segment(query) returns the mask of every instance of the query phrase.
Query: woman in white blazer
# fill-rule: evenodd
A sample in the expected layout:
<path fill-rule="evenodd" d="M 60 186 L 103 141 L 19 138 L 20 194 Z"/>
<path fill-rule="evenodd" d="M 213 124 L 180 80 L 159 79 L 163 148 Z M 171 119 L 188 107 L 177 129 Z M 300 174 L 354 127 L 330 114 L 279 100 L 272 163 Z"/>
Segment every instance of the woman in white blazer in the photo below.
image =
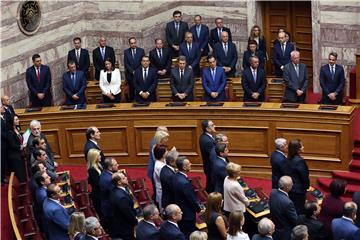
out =
<path fill-rule="evenodd" d="M 103 102 L 106 103 L 119 103 L 120 101 L 120 96 L 121 88 L 120 90 L 121 82 L 121 75 L 119 69 L 115 68 L 112 63 L 110 58 L 108 58 L 104 60 L 105 66 L 105 70 L 101 70 L 100 74 L 99 85 L 101 89 L 103 97 Z"/>

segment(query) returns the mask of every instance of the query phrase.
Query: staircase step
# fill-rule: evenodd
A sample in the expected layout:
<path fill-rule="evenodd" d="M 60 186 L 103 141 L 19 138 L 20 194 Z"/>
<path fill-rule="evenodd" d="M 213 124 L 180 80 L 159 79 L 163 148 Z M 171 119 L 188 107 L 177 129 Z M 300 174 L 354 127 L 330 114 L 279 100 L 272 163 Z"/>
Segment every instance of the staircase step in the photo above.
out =
<path fill-rule="evenodd" d="M 360 173 L 360 160 L 356 160 L 354 159 L 350 162 L 349 166 L 349 170 L 353 172 L 357 172 Z"/>
<path fill-rule="evenodd" d="M 354 147 L 353 151 L 352 152 L 353 159 L 355 159 L 360 160 L 360 147 Z"/>
<path fill-rule="evenodd" d="M 359 185 L 360 187 L 360 173 L 355 172 L 341 171 L 334 171 L 332 172 L 333 178 L 338 178 L 346 180 L 348 183 L 349 184 Z"/>
<path fill-rule="evenodd" d="M 329 192 L 329 188 L 330 184 L 331 183 L 333 179 L 329 178 L 318 178 L 317 180 L 319 184 L 320 189 L 318 190 L 322 190 L 325 192 Z M 344 196 L 345 197 L 351 198 L 354 192 L 360 191 L 360 185 L 351 184 L 347 184 L 346 188 L 346 192 Z"/>

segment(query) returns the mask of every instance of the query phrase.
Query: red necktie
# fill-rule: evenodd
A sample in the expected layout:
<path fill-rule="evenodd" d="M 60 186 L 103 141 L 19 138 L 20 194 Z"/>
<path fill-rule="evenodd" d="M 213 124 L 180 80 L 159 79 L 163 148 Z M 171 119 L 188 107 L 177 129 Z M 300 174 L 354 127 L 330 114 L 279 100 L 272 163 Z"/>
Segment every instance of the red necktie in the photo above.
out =
<path fill-rule="evenodd" d="M 40 70 L 38 66 L 37 68 L 37 74 L 38 82 L 40 82 Z"/>

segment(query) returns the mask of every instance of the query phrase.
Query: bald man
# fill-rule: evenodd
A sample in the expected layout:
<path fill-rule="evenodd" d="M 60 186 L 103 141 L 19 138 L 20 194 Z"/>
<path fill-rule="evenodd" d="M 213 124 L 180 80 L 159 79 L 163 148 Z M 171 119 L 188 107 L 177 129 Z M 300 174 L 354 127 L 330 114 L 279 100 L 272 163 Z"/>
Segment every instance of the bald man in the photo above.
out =
<path fill-rule="evenodd" d="M 1 97 L 1 103 L 4 108 L 5 112 L 4 115 L 5 120 L 8 121 L 9 121 L 10 118 L 15 115 L 15 113 L 14 109 L 11 105 L 11 104 L 9 96 L 5 95 Z"/>
<path fill-rule="evenodd" d="M 294 45 L 291 43 L 287 41 L 286 34 L 285 32 L 279 32 L 278 35 L 278 42 L 274 45 L 273 50 L 273 63 L 275 66 L 275 75 L 282 78 L 283 74 L 284 66 L 291 61 L 290 57 L 290 53 L 295 50 L 294 49 Z"/>
<path fill-rule="evenodd" d="M 217 62 L 217 65 L 223 68 L 227 77 L 234 77 L 236 70 L 236 64 L 238 59 L 237 48 L 236 50 L 236 45 L 230 41 L 229 40 L 229 36 L 228 32 L 223 31 L 222 33 L 221 31 L 221 41 L 219 42 L 214 45 L 214 54 L 216 58 Z"/>
<path fill-rule="evenodd" d="M 104 60 L 108 58 L 110 58 L 113 66 L 115 66 L 115 61 L 116 61 L 114 49 L 106 44 L 106 38 L 103 36 L 102 35 L 99 39 L 99 47 L 93 50 L 93 62 L 95 70 L 95 79 L 98 80 L 99 80 L 100 72 L 101 70 L 105 69 Z"/>

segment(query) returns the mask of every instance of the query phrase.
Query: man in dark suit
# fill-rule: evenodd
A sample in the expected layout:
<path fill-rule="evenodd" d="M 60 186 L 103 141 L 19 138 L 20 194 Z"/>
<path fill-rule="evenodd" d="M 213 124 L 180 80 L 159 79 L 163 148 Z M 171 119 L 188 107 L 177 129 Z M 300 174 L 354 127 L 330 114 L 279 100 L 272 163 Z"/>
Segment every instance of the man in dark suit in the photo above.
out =
<path fill-rule="evenodd" d="M 214 189 L 212 184 L 211 183 L 211 167 L 210 154 L 215 145 L 215 141 L 213 136 L 216 132 L 215 128 L 215 124 L 210 120 L 203 120 L 201 124 L 203 133 L 201 135 L 199 139 L 199 144 L 201 152 L 202 160 L 203 164 L 204 172 L 206 176 L 206 191 L 209 193 L 213 192 Z"/>
<path fill-rule="evenodd" d="M 225 72 L 227 77 L 234 77 L 236 70 L 236 65 L 238 58 L 237 50 L 235 44 L 230 41 L 229 42 L 229 37 L 227 32 L 222 32 L 221 35 L 221 41 L 216 43 L 214 46 L 214 54 L 216 58 L 217 62 L 217 65 L 223 68 Z"/>
<path fill-rule="evenodd" d="M 202 211 L 196 197 L 194 189 L 187 175 L 191 169 L 191 164 L 189 160 L 185 157 L 180 156 L 176 161 L 177 169 L 178 167 L 179 172 L 177 172 L 173 178 L 174 194 L 174 199 L 175 203 L 180 207 L 183 213 L 182 220 L 178 222 L 181 232 L 188 238 L 191 233 L 196 230 L 195 224 L 196 222 L 196 213 Z"/>
<path fill-rule="evenodd" d="M 329 53 L 328 61 L 329 63 L 321 67 L 320 72 L 320 85 L 322 89 L 322 104 L 332 104 L 341 105 L 343 100 L 343 91 L 345 84 L 345 76 L 343 66 L 336 64 L 337 58 L 337 53 L 333 52 Z"/>
<path fill-rule="evenodd" d="M 287 158 L 286 154 L 288 150 L 287 141 L 286 139 L 282 138 L 279 138 L 275 139 L 275 145 L 276 149 L 272 154 L 270 160 L 271 165 L 272 169 L 272 189 L 277 189 L 278 187 L 278 180 L 284 175 L 284 171 L 282 170 L 286 163 Z"/>
<path fill-rule="evenodd" d="M 6 178 L 6 174 L 8 163 L 8 132 L 9 130 L 6 119 L 5 118 L 5 109 L 4 105 L 1 105 L 1 184 L 8 183 L 8 181 Z"/>
<path fill-rule="evenodd" d="M 35 149 L 33 153 L 34 161 L 35 159 L 34 163 L 38 163 L 39 162 L 43 164 L 46 168 L 46 170 L 47 174 L 51 177 L 51 181 L 54 182 L 57 180 L 58 176 L 56 172 L 56 168 L 55 167 L 48 158 L 48 157 L 45 151 L 41 149 Z M 37 140 L 35 137 L 34 143 L 36 139 Z M 42 139 L 41 139 L 42 141 L 44 140 Z"/>
<path fill-rule="evenodd" d="M 47 197 L 46 189 L 51 183 L 50 176 L 44 171 L 40 172 L 40 171 L 36 173 L 35 172 L 34 178 L 36 183 L 38 187 L 35 191 L 35 199 L 33 207 L 34 211 L 34 215 L 39 227 L 42 231 L 45 231 L 44 225 L 43 210 L 43 203 L 44 201 Z"/>
<path fill-rule="evenodd" d="M 279 189 L 273 189 L 270 194 L 269 202 L 271 215 L 275 225 L 276 230 L 274 236 L 274 240 L 279 240 L 290 239 L 291 232 L 292 228 L 296 225 L 298 217 L 293 203 L 288 196 L 288 192 L 291 190 L 293 183 L 291 177 L 287 176 L 282 176 L 279 180 L 278 185 Z"/>
<path fill-rule="evenodd" d="M 74 49 L 73 49 L 68 52 L 67 60 L 68 64 L 71 60 L 72 61 L 76 63 L 76 69 L 81 71 L 85 74 L 86 80 L 87 80 L 89 65 L 90 67 L 90 62 L 89 53 L 87 49 L 83 48 L 81 48 L 81 38 L 79 37 L 75 37 L 73 40 L 74 45 Z"/>
<path fill-rule="evenodd" d="M 90 149 L 95 149 L 100 150 L 101 159 L 100 163 L 103 164 L 105 159 L 105 157 L 101 149 L 98 144 L 99 139 L 100 141 L 101 135 L 101 134 L 97 127 L 91 126 L 93 127 L 89 127 L 86 132 L 86 138 L 87 140 L 84 146 L 84 156 L 87 163 L 87 155 Z"/>
<path fill-rule="evenodd" d="M 294 46 L 291 42 L 287 42 L 286 40 L 286 36 L 285 32 L 282 32 L 278 33 L 278 43 L 275 44 L 273 48 L 273 60 L 275 67 L 275 75 L 279 77 L 283 77 L 284 66 L 289 63 L 290 63 L 291 59 L 290 53 L 294 50 Z"/>
<path fill-rule="evenodd" d="M 142 58 L 145 54 L 144 49 L 139 47 L 137 47 L 137 41 L 135 37 L 131 37 L 128 41 L 130 46 L 128 49 L 124 50 L 124 60 L 125 76 L 126 82 L 128 86 L 129 98 L 128 100 L 131 102 L 134 100 L 135 89 L 134 84 L 134 76 L 135 70 L 139 68 L 141 66 L 141 62 Z"/>
<path fill-rule="evenodd" d="M 156 95 L 156 90 L 158 81 L 157 78 L 157 72 L 155 68 L 150 67 L 150 61 L 148 56 L 143 56 L 141 62 L 141 67 L 137 68 L 134 74 L 134 79 L 135 97 L 135 101 L 140 103 L 149 102 L 154 102 L 157 100 Z"/>
<path fill-rule="evenodd" d="M 193 71 L 193 75 L 196 76 L 200 76 L 200 69 L 199 65 L 200 61 L 200 51 L 199 44 L 195 42 L 193 42 L 193 36 L 191 32 L 186 32 L 185 35 L 185 42 L 181 43 L 180 46 L 180 53 L 178 54 L 185 56 L 188 65 Z"/>
<path fill-rule="evenodd" d="M 210 160 L 212 164 L 211 169 L 212 182 L 214 186 L 214 191 L 217 192 L 221 193 L 223 196 L 224 190 L 224 180 L 227 175 L 228 175 L 227 172 L 226 167 L 228 163 L 226 158 L 227 158 L 229 150 L 228 149 L 227 145 L 224 143 L 217 143 L 215 146 L 216 158 Z"/>
<path fill-rule="evenodd" d="M 102 227 L 99 222 L 99 221 L 96 217 L 90 216 L 85 219 L 85 225 L 86 235 L 80 240 L 92 240 L 100 238 L 101 235 L 103 235 Z M 75 239 L 77 239 L 76 237 Z"/>
<path fill-rule="evenodd" d="M 190 28 L 190 32 L 193 34 L 193 38 L 194 42 L 198 43 L 200 48 L 201 56 L 207 56 L 209 51 L 208 42 L 209 44 L 209 29 L 207 25 L 202 24 L 202 17 L 199 15 L 195 15 L 194 19 L 194 23 L 196 23 Z"/>
<path fill-rule="evenodd" d="M 176 240 L 185 240 L 187 239 L 184 234 L 184 233 L 180 231 L 178 224 L 182 219 L 182 217 L 183 213 L 178 205 L 174 204 L 169 204 L 165 209 L 165 216 L 166 216 L 168 220 L 163 222 L 161 225 L 160 232 L 160 240 L 167 240 L 171 239 Z"/>
<path fill-rule="evenodd" d="M 15 115 L 15 111 L 12 105 L 11 104 L 9 96 L 5 95 L 4 94 L 1 98 L 1 103 L 4 108 L 5 111 L 4 116 L 4 117 L 7 122 Z"/>
<path fill-rule="evenodd" d="M 352 201 L 356 203 L 358 207 L 359 206 L 360 206 L 360 191 L 358 191 L 354 193 L 352 199 Z M 357 213 L 357 217 L 355 221 L 355 223 L 360 229 L 360 209 L 358 208 Z"/>
<path fill-rule="evenodd" d="M 182 12 L 177 10 L 173 12 L 173 17 L 174 21 L 168 22 L 166 26 L 166 40 L 170 50 L 171 50 L 171 55 L 173 58 L 178 56 L 179 54 L 179 50 L 180 44 L 184 41 L 184 37 L 185 33 L 190 30 L 189 29 L 188 24 L 182 21 Z"/>
<path fill-rule="evenodd" d="M 65 92 L 66 98 L 65 104 L 68 105 L 74 105 L 78 104 L 82 105 L 86 103 L 85 92 L 85 91 L 87 84 L 86 76 L 83 71 L 78 71 L 76 67 L 76 63 L 72 60 L 71 59 L 68 63 L 68 72 L 64 73 L 63 78 L 63 91 Z"/>
<path fill-rule="evenodd" d="M 169 77 L 170 74 L 172 61 L 169 49 L 163 47 L 163 40 L 159 38 L 155 38 L 155 48 L 149 52 L 149 56 L 151 64 L 151 66 L 157 69 L 158 78 L 162 78 Z"/>
<path fill-rule="evenodd" d="M 193 70 L 187 64 L 187 62 L 185 56 L 179 56 L 178 61 L 178 67 L 171 70 L 171 75 L 170 86 L 172 93 L 172 98 L 174 102 L 181 101 L 193 101 L 193 90 L 195 82 L 194 78 L 193 77 Z"/>
<path fill-rule="evenodd" d="M 226 100 L 226 96 L 225 89 L 227 82 L 225 72 L 223 68 L 218 66 L 217 65 L 217 61 L 214 56 L 211 55 L 207 57 L 208 62 L 210 66 L 209 67 L 204 69 L 203 71 L 202 84 L 204 91 L 204 100 L 208 102 L 224 101 Z"/>
<path fill-rule="evenodd" d="M 209 42 L 210 46 L 214 49 L 215 44 L 221 41 L 221 34 L 222 32 L 226 32 L 228 33 L 228 37 L 230 42 L 232 41 L 232 35 L 230 29 L 223 26 L 223 19 L 221 18 L 216 18 L 215 21 L 216 28 L 215 28 L 210 31 L 210 35 Z"/>
<path fill-rule="evenodd" d="M 345 203 L 343 209 L 343 216 L 340 218 L 336 218 L 332 220 L 331 227 L 333 238 L 333 240 L 339 240 L 346 239 L 344 240 L 351 239 L 349 240 L 356 239 L 352 238 L 359 229 L 354 223 L 354 221 L 356 218 L 357 207 L 356 203 L 355 203 L 351 201 Z"/>
<path fill-rule="evenodd" d="M 247 102 L 247 101 L 252 102 L 263 102 L 265 99 L 265 92 L 267 84 L 267 81 L 265 72 L 263 69 L 259 68 L 259 58 L 256 56 L 252 57 L 250 57 L 251 66 L 247 68 L 245 68 L 242 75 L 242 79 L 241 81 L 244 92 L 244 101 Z"/>
<path fill-rule="evenodd" d="M 49 67 L 41 64 L 42 60 L 39 54 L 33 54 L 32 59 L 34 65 L 30 67 L 26 70 L 26 81 L 29 91 L 29 99 L 32 107 L 43 107 L 50 106 L 52 103 L 51 87 L 52 81 L 51 73 Z"/>
<path fill-rule="evenodd" d="M 105 59 L 111 59 L 112 65 L 113 66 L 115 66 L 116 59 L 114 49 L 111 47 L 106 45 L 106 38 L 102 36 L 99 40 L 99 47 L 95 48 L 93 51 L 93 63 L 95 70 L 95 80 L 99 80 L 101 70 L 105 69 L 105 62 L 104 64 Z"/>
<path fill-rule="evenodd" d="M 134 239 L 134 228 L 138 223 L 136 216 L 136 212 L 134 208 L 134 202 L 131 194 L 128 189 L 128 180 L 125 174 L 121 172 L 113 173 L 112 180 L 113 184 L 117 186 L 112 190 L 110 197 L 110 202 L 111 210 L 113 213 L 111 225 L 110 237 L 114 239 L 130 240 Z"/>
<path fill-rule="evenodd" d="M 145 207 L 144 207 L 143 211 L 143 215 L 144 219 L 138 223 L 137 227 L 136 228 L 136 239 L 139 240 L 159 240 L 160 238 L 160 232 L 156 226 L 154 222 L 158 220 L 159 218 L 159 211 L 155 205 L 152 204 Z"/>
<path fill-rule="evenodd" d="M 60 202 L 61 189 L 58 185 L 50 184 L 47 188 L 46 192 L 48 198 L 45 199 L 43 203 L 43 211 L 45 223 L 44 226 L 46 226 L 47 232 L 47 239 L 52 240 L 68 240 L 69 238 L 68 234 L 68 230 L 70 222 L 70 217 L 68 212 Z"/>
<path fill-rule="evenodd" d="M 215 150 L 215 148 L 216 144 L 220 143 L 224 144 L 228 147 L 229 146 L 229 142 L 228 138 L 225 134 L 221 133 L 217 133 L 214 138 L 215 142 L 214 146 L 211 151 L 209 156 L 211 167 L 211 168 L 213 167 L 213 163 L 212 161 L 213 159 L 217 159 L 217 154 Z M 225 157 L 226 162 L 229 163 L 228 157 Z M 211 188 L 214 189 L 214 187 Z"/>
<path fill-rule="evenodd" d="M 174 192 L 173 179 L 175 175 L 176 171 L 175 172 L 176 164 L 176 160 L 178 156 L 178 152 L 176 151 L 171 152 L 171 150 L 167 155 L 165 159 L 166 161 L 166 165 L 161 169 L 160 174 L 160 179 L 162 190 L 162 195 L 161 202 L 162 200 L 161 206 L 164 208 L 170 204 L 174 204 Z"/>
<path fill-rule="evenodd" d="M 308 83 L 308 75 L 306 65 L 300 62 L 300 53 L 297 51 L 292 51 L 291 54 L 291 62 L 285 65 L 284 70 L 284 80 L 285 84 L 284 101 L 289 102 L 304 103 L 306 98 L 306 94 Z"/>
<path fill-rule="evenodd" d="M 252 238 L 252 240 L 272 240 L 273 238 L 272 236 L 275 231 L 275 226 L 273 222 L 269 219 L 265 217 L 263 218 L 262 218 L 258 224 L 258 230 L 259 234 L 255 234 Z"/>
<path fill-rule="evenodd" d="M 317 221 L 317 216 L 319 215 L 321 208 L 317 202 L 315 201 L 311 201 L 313 202 L 306 202 L 305 205 L 304 210 L 305 208 L 305 214 L 299 216 L 297 224 L 299 225 L 303 225 L 307 226 L 308 229 L 309 239 L 314 240 L 323 240 L 327 239 L 327 236 L 324 228 L 324 224 L 318 220 Z"/>
<path fill-rule="evenodd" d="M 245 69 L 252 66 L 251 65 L 250 57 L 254 57 L 254 56 L 258 57 L 259 61 L 259 68 L 264 69 L 265 67 L 266 59 L 265 55 L 261 50 L 257 49 L 257 42 L 254 40 L 249 40 L 248 43 L 248 49 L 244 52 L 243 57 L 243 64 L 242 62 L 243 69 Z"/>

